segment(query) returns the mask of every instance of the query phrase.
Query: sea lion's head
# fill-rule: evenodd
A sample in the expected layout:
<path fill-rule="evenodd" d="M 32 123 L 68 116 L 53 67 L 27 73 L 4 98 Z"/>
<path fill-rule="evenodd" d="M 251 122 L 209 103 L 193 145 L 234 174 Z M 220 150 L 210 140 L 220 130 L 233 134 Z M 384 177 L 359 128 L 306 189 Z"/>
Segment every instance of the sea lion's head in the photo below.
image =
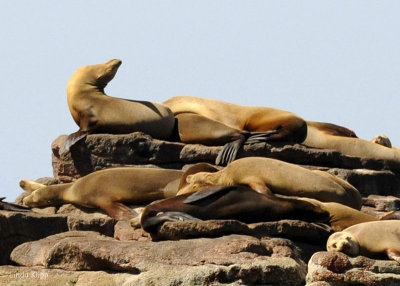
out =
<path fill-rule="evenodd" d="M 178 188 L 179 190 L 185 187 L 189 182 L 187 181 L 187 177 L 191 175 L 196 174 L 200 172 L 207 172 L 211 173 L 219 171 L 219 169 L 212 165 L 208 163 L 198 163 L 192 166 L 191 166 L 185 171 L 180 180 L 180 183 Z"/>
<path fill-rule="evenodd" d="M 46 190 L 48 188 L 44 187 L 34 191 L 23 199 L 23 205 L 30 207 L 39 207 L 56 206 L 61 205 L 63 202 L 59 197 L 55 196 L 54 192 L 50 192 Z"/>
<path fill-rule="evenodd" d="M 345 232 L 347 231 L 343 231 L 341 232 L 337 232 L 333 234 L 328 238 L 327 245 L 327 250 L 330 251 L 335 251 L 342 252 L 348 255 L 355 256 L 359 254 L 359 244 L 355 238 L 349 233 Z"/>
<path fill-rule="evenodd" d="M 71 77 L 68 83 L 67 89 L 71 91 L 67 93 L 70 93 L 77 90 L 83 90 L 85 86 L 88 87 L 95 87 L 104 93 L 104 89 L 109 82 L 113 79 L 119 68 L 122 63 L 122 61 L 118 59 L 113 59 L 101 64 L 89 65 L 79 68 Z"/>

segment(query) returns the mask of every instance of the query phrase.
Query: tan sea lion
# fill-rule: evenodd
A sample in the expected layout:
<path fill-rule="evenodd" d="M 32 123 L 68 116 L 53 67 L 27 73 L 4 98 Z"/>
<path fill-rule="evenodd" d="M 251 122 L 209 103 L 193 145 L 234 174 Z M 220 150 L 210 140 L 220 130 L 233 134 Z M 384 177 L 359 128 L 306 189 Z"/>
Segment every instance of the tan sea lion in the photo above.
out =
<path fill-rule="evenodd" d="M 188 185 L 181 189 L 177 194 L 182 194 L 195 191 L 207 185 L 234 185 L 236 184 L 247 185 L 254 190 L 261 193 L 267 194 L 271 192 L 284 195 L 306 197 L 312 198 L 326 202 L 336 202 L 344 204 L 356 209 L 360 209 L 362 204 L 361 200 L 361 196 L 357 189 L 345 181 L 328 173 L 320 171 L 312 171 L 297 165 L 269 158 L 255 157 L 245 157 L 232 162 L 226 167 L 219 171 L 214 173 L 201 172 L 187 176 Z"/>
<path fill-rule="evenodd" d="M 377 144 L 390 148 L 392 148 L 392 145 L 390 140 L 386 135 L 382 134 L 374 137 L 371 141 L 373 143 Z"/>
<path fill-rule="evenodd" d="M 160 225 L 166 221 L 224 219 L 235 219 L 245 223 L 249 223 L 287 219 L 297 219 L 312 222 L 324 222 L 328 220 L 329 214 L 321 208 L 311 203 L 293 198 L 281 196 L 279 197 L 272 194 L 265 195 L 255 192 L 247 186 L 233 185 L 235 186 L 208 186 L 194 193 L 179 195 L 175 197 L 155 202 L 145 207 L 140 220 L 143 229 L 148 232 L 155 232 Z M 136 226 L 137 220 L 135 217 L 131 222 L 132 226 Z"/>
<path fill-rule="evenodd" d="M 211 173 L 219 171 L 220 169 L 208 163 L 201 162 L 203 163 L 198 163 L 191 166 L 185 170 L 180 180 L 180 183 L 178 188 L 179 190 L 186 186 L 187 185 L 187 181 L 186 180 L 187 176 L 198 173 L 199 172 L 207 172 Z"/>
<path fill-rule="evenodd" d="M 396 220 L 386 220 L 382 221 L 378 221 L 366 222 L 354 225 L 340 232 L 335 233 L 330 236 L 327 242 L 327 251 L 339 251 L 351 256 L 355 256 L 360 255 L 372 258 L 382 258 L 385 254 L 390 258 L 400 263 L 400 221 Z"/>
<path fill-rule="evenodd" d="M 371 142 L 357 137 L 354 132 L 346 128 L 340 126 L 334 125 L 337 128 L 329 128 L 330 124 L 326 123 L 315 122 L 307 121 L 307 136 L 303 143 L 308 146 L 312 147 L 337 150 L 346 155 L 364 158 L 375 159 L 382 159 L 392 163 L 392 167 L 396 169 L 400 169 L 400 150 L 394 147 L 390 148 L 377 144 L 379 142 Z M 341 130 L 340 128 L 345 128 Z"/>
<path fill-rule="evenodd" d="M 112 217 L 119 219 L 126 219 L 134 217 L 131 210 L 122 203 L 146 204 L 156 200 L 175 196 L 177 192 L 180 180 L 183 173 L 181 170 L 131 167 L 118 167 L 97 171 L 87 175 L 71 183 L 52 185 L 47 186 L 27 180 L 21 180 L 20 185 L 23 189 L 32 193 L 23 199 L 24 205 L 31 207 L 36 207 L 57 206 L 66 203 L 70 203 L 93 208 L 99 208 L 103 210 Z"/>
<path fill-rule="evenodd" d="M 307 130 L 305 121 L 301 118 L 293 113 L 273 108 L 254 106 L 245 106 L 233 104 L 217 100 L 190 96 L 177 96 L 171 98 L 163 103 L 171 109 L 177 119 L 177 124 L 180 140 L 185 143 L 198 143 L 206 145 L 217 145 L 226 144 L 225 149 L 216 160 L 217 164 L 226 164 L 233 160 L 236 156 L 237 151 L 245 142 L 249 143 L 263 141 L 281 141 L 302 142 L 305 138 Z"/>
<path fill-rule="evenodd" d="M 140 131 L 150 135 L 155 138 L 160 139 L 167 139 L 172 135 L 175 123 L 175 119 L 169 108 L 159 103 L 122 99 L 108 96 L 104 93 L 104 89 L 108 83 L 112 80 L 121 64 L 121 60 L 114 59 L 102 64 L 84 66 L 76 71 L 69 80 L 67 87 L 67 91 L 68 105 L 72 116 L 77 125 L 80 127 L 79 131 L 69 135 L 60 150 L 60 154 L 66 153 L 72 145 L 90 133 L 101 133 L 122 134 Z"/>
<path fill-rule="evenodd" d="M 321 202 L 317 200 L 308 198 L 299 198 L 298 199 L 307 201 L 314 204 L 318 206 L 329 213 L 329 223 L 332 229 L 336 232 L 341 231 L 353 225 L 365 222 L 376 221 L 380 220 L 380 218 L 367 214 L 363 212 L 347 206 L 339 203 L 331 202 Z"/>
<path fill-rule="evenodd" d="M 357 137 L 353 131 L 345 127 L 329 123 L 306 121 L 294 114 L 289 112 L 267 107 L 260 107 L 242 106 L 216 100 L 189 96 L 176 96 L 164 102 L 173 112 L 178 119 L 178 129 L 183 142 L 196 142 L 196 140 L 210 142 L 219 137 L 219 132 L 212 133 L 208 128 L 216 122 L 237 130 L 264 132 L 274 130 L 273 134 L 261 137 L 265 141 L 288 141 L 300 143 L 312 147 L 336 150 L 346 155 L 374 159 L 383 159 L 393 163 L 395 168 L 400 168 L 400 150 L 396 148 L 389 149 Z M 229 154 L 222 154 L 222 162 L 227 163 L 236 157 Z M 237 133 L 225 130 L 224 136 L 232 135 L 233 141 L 240 137 Z M 233 149 L 239 149 L 245 140 L 242 139 L 242 143 L 236 145 Z M 196 116 L 203 119 L 192 120 Z M 193 118 L 184 119 L 189 116 Z"/>

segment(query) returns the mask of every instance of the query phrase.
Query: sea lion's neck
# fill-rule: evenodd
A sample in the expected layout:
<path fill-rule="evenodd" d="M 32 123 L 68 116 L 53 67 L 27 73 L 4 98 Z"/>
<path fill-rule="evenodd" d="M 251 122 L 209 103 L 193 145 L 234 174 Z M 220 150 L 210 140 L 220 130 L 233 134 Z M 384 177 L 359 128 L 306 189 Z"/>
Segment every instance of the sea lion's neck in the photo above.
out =
<path fill-rule="evenodd" d="M 70 80 L 67 87 L 67 91 L 68 97 L 73 97 L 75 98 L 87 95 L 87 94 L 94 95 L 104 96 L 104 89 L 106 85 L 102 86 L 98 86 L 90 82 L 79 80 Z"/>

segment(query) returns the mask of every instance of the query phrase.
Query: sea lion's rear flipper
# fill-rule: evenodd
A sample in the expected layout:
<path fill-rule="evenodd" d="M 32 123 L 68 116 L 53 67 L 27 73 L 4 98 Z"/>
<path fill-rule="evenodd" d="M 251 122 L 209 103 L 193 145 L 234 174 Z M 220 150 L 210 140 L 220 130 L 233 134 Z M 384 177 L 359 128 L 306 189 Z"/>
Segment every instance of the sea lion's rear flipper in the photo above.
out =
<path fill-rule="evenodd" d="M 84 131 L 78 131 L 69 135 L 60 147 L 59 151 L 59 155 L 62 156 L 66 155 L 70 151 L 70 147 L 74 145 L 76 143 L 84 138 L 88 135 L 88 132 Z"/>
<path fill-rule="evenodd" d="M 244 136 L 240 138 L 231 142 L 226 143 L 223 147 L 223 149 L 219 152 L 215 162 L 217 166 L 218 165 L 226 165 L 235 160 L 237 155 L 238 150 L 242 147 L 245 141 L 245 137 Z"/>
<path fill-rule="evenodd" d="M 275 129 L 277 130 L 273 130 L 262 132 L 249 132 L 246 137 L 247 137 L 245 142 L 243 143 L 245 144 L 249 144 L 260 143 L 269 141 L 270 136 L 279 133 L 279 129 Z"/>
<path fill-rule="evenodd" d="M 108 215 L 116 219 L 121 220 L 129 220 L 139 215 L 136 212 L 125 205 L 121 203 L 117 202 L 110 202 L 109 204 L 99 206 L 108 214 Z"/>
<path fill-rule="evenodd" d="M 6 198 L 5 197 L 1 197 L 3 198 L 0 198 L 0 209 L 3 210 L 14 211 L 18 211 L 27 212 L 31 210 L 30 208 L 20 205 L 12 203 L 4 202 L 2 201 Z"/>
<path fill-rule="evenodd" d="M 214 186 L 208 186 L 202 189 L 197 191 L 186 198 L 183 202 L 183 203 L 188 204 L 199 201 L 203 199 L 219 193 L 221 194 L 223 192 L 227 192 L 234 188 L 233 186 L 226 186 L 216 185 Z"/>
<path fill-rule="evenodd" d="M 391 259 L 396 261 L 396 262 L 400 263 L 400 252 L 392 249 L 387 249 L 386 252 L 387 256 Z"/>

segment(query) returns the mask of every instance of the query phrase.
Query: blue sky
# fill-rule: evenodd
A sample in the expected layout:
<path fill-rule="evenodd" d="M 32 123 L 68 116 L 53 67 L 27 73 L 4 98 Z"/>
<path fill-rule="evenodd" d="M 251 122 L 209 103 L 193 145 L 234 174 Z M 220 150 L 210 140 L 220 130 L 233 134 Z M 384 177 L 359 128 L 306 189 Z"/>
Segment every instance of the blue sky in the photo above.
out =
<path fill-rule="evenodd" d="M 1 36 L 0 94 L 3 102 L 0 106 L 2 131 L 0 156 L 1 160 L 0 195 L 12 200 L 21 193 L 18 183 L 21 178 L 35 179 L 52 175 L 51 158 L 51 142 L 60 135 L 72 133 L 78 129 L 69 113 L 66 98 L 66 84 L 74 71 L 83 65 L 100 63 L 118 57 L 123 63 L 114 79 L 106 89 L 106 93 L 112 96 L 161 102 L 175 95 L 186 94 L 223 100 L 245 105 L 264 105 L 292 111 L 308 120 L 331 122 L 351 128 L 362 138 L 369 139 L 378 134 L 384 133 L 390 137 L 394 145 L 400 145 L 400 135 L 398 131 L 400 94 L 400 28 L 400 1 L 103 1 L 27 1 L 4 1 L 0 4 Z"/>

